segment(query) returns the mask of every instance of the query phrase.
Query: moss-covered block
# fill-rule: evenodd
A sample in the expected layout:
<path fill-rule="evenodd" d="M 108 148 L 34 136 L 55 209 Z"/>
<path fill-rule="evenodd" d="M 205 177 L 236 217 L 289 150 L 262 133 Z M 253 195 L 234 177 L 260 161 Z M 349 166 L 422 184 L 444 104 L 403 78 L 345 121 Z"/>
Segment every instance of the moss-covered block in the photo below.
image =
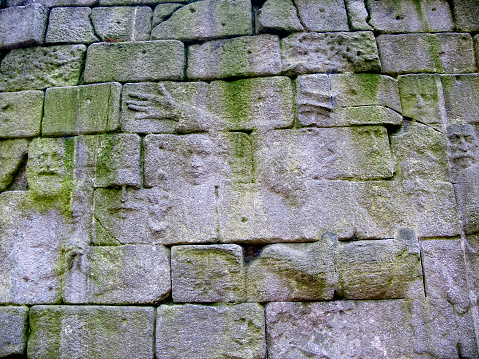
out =
<path fill-rule="evenodd" d="M 22 92 L 0 93 L 0 138 L 9 138 L 30 137 L 37 136 L 40 132 L 41 119 L 43 111 L 44 93 L 41 91 L 20 91 Z"/>
<path fill-rule="evenodd" d="M 20 139 L 16 140 L 12 140 L 0 141 L 0 191 L 3 191 L 9 187 L 13 180 L 26 156 L 28 148 L 28 140 Z"/>

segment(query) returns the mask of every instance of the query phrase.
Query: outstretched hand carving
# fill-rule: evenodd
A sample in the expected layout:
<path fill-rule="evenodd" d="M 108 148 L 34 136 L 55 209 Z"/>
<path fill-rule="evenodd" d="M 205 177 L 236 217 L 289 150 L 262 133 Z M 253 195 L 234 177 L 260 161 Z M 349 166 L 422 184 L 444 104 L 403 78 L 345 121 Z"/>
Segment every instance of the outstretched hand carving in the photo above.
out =
<path fill-rule="evenodd" d="M 128 96 L 133 99 L 126 101 L 128 108 L 133 111 L 139 112 L 135 119 L 141 120 L 148 119 L 176 119 L 179 115 L 179 106 L 167 90 L 162 82 L 159 86 L 160 95 L 137 93 L 128 93 Z"/>

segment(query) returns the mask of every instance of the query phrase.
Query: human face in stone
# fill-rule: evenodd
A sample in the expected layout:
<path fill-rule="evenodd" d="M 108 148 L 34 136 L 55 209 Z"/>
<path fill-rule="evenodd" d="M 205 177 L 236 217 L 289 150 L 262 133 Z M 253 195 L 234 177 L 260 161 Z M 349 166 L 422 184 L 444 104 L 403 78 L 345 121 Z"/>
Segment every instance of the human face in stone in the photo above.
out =
<path fill-rule="evenodd" d="M 192 184 L 197 185 L 206 181 L 211 173 L 212 159 L 214 145 L 210 139 L 203 135 L 191 135 L 187 141 L 186 146 L 186 174 L 188 181 Z"/>
<path fill-rule="evenodd" d="M 438 105 L 438 96 L 436 83 L 434 78 L 430 76 L 408 76 L 400 80 L 401 88 L 401 102 L 404 115 L 418 121 L 425 123 L 430 123 L 438 121 L 440 116 Z"/>
<path fill-rule="evenodd" d="M 476 157 L 478 144 L 474 126 L 466 124 L 459 125 L 455 125 L 447 127 L 447 133 L 449 144 L 450 157 L 455 165 L 463 169 L 472 166 L 476 161 Z"/>

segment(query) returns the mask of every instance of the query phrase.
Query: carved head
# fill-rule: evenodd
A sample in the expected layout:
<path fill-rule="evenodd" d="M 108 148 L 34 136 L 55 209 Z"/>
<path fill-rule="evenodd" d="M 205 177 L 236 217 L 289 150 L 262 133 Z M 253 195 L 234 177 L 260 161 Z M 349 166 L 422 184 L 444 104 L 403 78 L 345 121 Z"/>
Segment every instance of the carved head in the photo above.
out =
<path fill-rule="evenodd" d="M 184 156 L 185 154 L 186 174 L 187 180 L 192 184 L 197 185 L 206 181 L 209 177 L 212 171 L 213 162 L 212 161 L 214 150 L 214 143 L 205 135 L 192 135 L 188 137 L 185 145 Z"/>
<path fill-rule="evenodd" d="M 478 145 L 478 141 L 474 125 L 467 124 L 459 124 L 450 126 L 447 129 L 447 135 L 449 142 L 449 156 L 457 170 L 465 169 L 473 165 L 476 161 Z"/>

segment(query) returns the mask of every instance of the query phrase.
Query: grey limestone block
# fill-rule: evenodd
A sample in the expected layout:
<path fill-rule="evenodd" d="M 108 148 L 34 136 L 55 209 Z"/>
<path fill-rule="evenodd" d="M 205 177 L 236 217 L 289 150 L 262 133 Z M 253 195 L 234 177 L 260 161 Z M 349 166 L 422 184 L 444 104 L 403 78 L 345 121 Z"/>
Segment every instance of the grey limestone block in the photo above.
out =
<path fill-rule="evenodd" d="M 185 59 L 184 46 L 182 42 L 171 40 L 164 41 L 145 41 L 118 43 L 102 43 L 90 45 L 87 52 L 84 77 L 86 83 L 115 81 L 124 82 L 133 81 L 131 82 L 165 80 L 181 80 L 183 76 Z"/>
<path fill-rule="evenodd" d="M 291 0 L 267 0 L 258 11 L 255 18 L 256 26 L 256 31 L 259 33 L 273 33 L 277 32 L 279 33 L 304 31 L 304 28 L 298 17 L 297 9 Z"/>
<path fill-rule="evenodd" d="M 39 135 L 43 111 L 44 95 L 43 91 L 20 91 L 22 92 L 0 93 L 0 138 L 10 138 L 31 137 Z"/>
<path fill-rule="evenodd" d="M 210 92 L 211 110 L 218 118 L 218 124 L 221 129 L 231 130 L 235 131 L 242 130 L 269 130 L 277 128 L 283 128 L 292 126 L 294 118 L 293 111 L 293 92 L 291 80 L 286 77 L 281 77 L 270 77 L 250 79 L 244 79 L 230 82 L 222 81 L 215 81 L 210 84 Z"/>
<path fill-rule="evenodd" d="M 183 6 L 182 4 L 178 3 L 168 3 L 164 4 L 158 4 L 155 8 L 153 12 L 152 19 L 152 27 L 154 27 L 170 17 L 174 12 Z"/>
<path fill-rule="evenodd" d="M 345 0 L 345 3 L 347 11 L 349 23 L 351 30 L 373 30 L 372 26 L 368 22 L 369 13 L 366 8 L 364 0 Z"/>
<path fill-rule="evenodd" d="M 457 176 L 453 177 L 455 181 L 454 185 L 457 199 L 458 207 L 465 234 L 472 234 L 479 233 L 479 205 L 478 201 L 479 187 L 479 182 L 478 177 L 479 171 L 479 167 L 476 162 L 473 164 L 464 164 L 457 172 Z M 472 159 L 467 157 L 467 148 L 477 146 L 477 141 L 475 145 L 471 145 L 466 141 L 469 136 L 467 129 L 468 126 L 464 126 L 464 131 L 455 131 L 455 134 L 449 137 L 451 142 L 450 147 L 455 149 L 455 155 L 454 166 L 462 162 L 463 163 L 468 160 L 471 161 Z M 473 161 L 477 161 L 477 157 Z M 455 136 L 455 139 L 450 138 Z"/>
<path fill-rule="evenodd" d="M 209 80 L 233 77 L 249 77 L 273 75 L 279 74 L 281 70 L 280 45 L 278 36 L 273 35 L 263 34 L 264 35 L 239 37 L 230 39 L 210 41 L 199 45 L 193 45 L 188 47 L 188 59 L 187 78 L 192 79 Z"/>
<path fill-rule="evenodd" d="M 95 30 L 96 35 L 100 37 L 101 41 L 113 42 L 126 41 L 142 41 L 149 40 L 150 36 L 152 15 L 153 11 L 150 7 L 144 6 L 129 7 L 113 6 L 111 7 L 97 7 L 92 9 L 91 16 L 91 20 Z"/>
<path fill-rule="evenodd" d="M 27 353 L 29 358 L 63 358 L 82 357 L 103 359 L 110 358 L 126 359 L 153 358 L 154 308 L 147 307 L 109 306 L 33 306 L 30 311 L 30 323 L 31 333 L 28 343 Z"/>
<path fill-rule="evenodd" d="M 460 31 L 472 32 L 479 31 L 479 0 L 453 0 L 452 4 L 456 28 Z"/>
<path fill-rule="evenodd" d="M 264 308 L 257 303 L 245 303 L 247 304 L 206 306 L 193 304 L 177 305 L 162 305 L 157 309 L 156 352 L 156 357 L 164 359 L 169 358 L 175 358 L 179 356 L 184 359 L 202 359 L 234 357 L 240 359 L 266 359 Z"/>
<path fill-rule="evenodd" d="M 98 0 L 6 0 L 7 7 L 18 6 L 30 4 L 35 3 L 40 4 L 48 8 L 56 7 L 69 6 L 93 6 L 97 4 Z"/>
<path fill-rule="evenodd" d="M 338 239 L 325 235 L 318 242 L 310 243 L 293 243 L 271 244 L 262 248 L 258 256 L 246 264 L 246 276 L 247 300 L 253 302 L 288 301 L 298 301 L 329 300 L 333 298 L 338 279 L 334 266 L 334 248 Z"/>
<path fill-rule="evenodd" d="M 439 46 L 439 55 L 437 60 L 437 67 L 439 72 L 446 73 L 460 73 L 475 72 L 476 68 L 472 38 L 470 34 L 464 33 L 441 33 L 436 35 Z"/>
<path fill-rule="evenodd" d="M 70 87 L 49 88 L 45 91 L 45 98 L 44 115 L 42 125 L 42 134 L 45 136 L 62 136 L 103 132 L 112 132 L 119 128 L 119 103 L 121 88 L 120 83 L 107 83 Z"/>
<path fill-rule="evenodd" d="M 442 75 L 441 80 L 443 89 L 448 125 L 467 124 L 475 124 L 479 122 L 477 115 L 479 112 L 479 74 L 465 74 L 463 75 Z"/>
<path fill-rule="evenodd" d="M 58 45 L 49 47 L 39 47 L 20 49 L 14 49 L 3 58 L 0 67 L 0 91 L 16 91 L 36 89 L 42 90 L 48 87 L 63 86 L 72 86 L 78 84 L 83 62 L 83 57 L 85 53 L 86 49 L 85 45 Z"/>
<path fill-rule="evenodd" d="M 284 73 L 291 75 L 309 73 L 352 72 L 379 72 L 380 68 L 379 57 L 375 39 L 372 32 L 362 31 L 357 32 L 307 33 L 293 34 L 281 40 L 281 48 L 282 68 Z"/>
<path fill-rule="evenodd" d="M 376 30 L 383 33 L 425 32 L 433 32 L 454 31 L 454 26 L 451 10 L 447 1 L 445 0 L 422 1 L 406 0 L 398 2 L 385 2 L 370 0 L 366 0 L 367 6 L 370 17 L 369 23 Z"/>
<path fill-rule="evenodd" d="M 47 22 L 48 12 L 47 8 L 39 4 L 34 3 L 23 6 L 19 6 L 0 9 L 0 50 L 10 49 L 18 47 L 34 46 L 43 44 Z"/>
<path fill-rule="evenodd" d="M 21 355 L 25 354 L 27 339 L 28 318 L 29 312 L 29 308 L 25 306 L 5 306 L 0 308 L 0 357 L 7 357 L 15 355 Z"/>
<path fill-rule="evenodd" d="M 88 7 L 55 7 L 50 12 L 48 28 L 45 40 L 46 44 L 67 43 L 81 43 L 88 44 L 99 40 L 94 31 L 90 19 L 91 9 Z"/>
<path fill-rule="evenodd" d="M 18 172 L 24 160 L 25 160 L 28 148 L 28 140 L 22 139 L 18 139 L 16 140 L 10 140 L 0 141 L 0 191 L 4 191 L 12 184 L 14 177 Z"/>
<path fill-rule="evenodd" d="M 295 3 L 298 9 L 298 13 L 301 20 L 305 27 L 309 31 L 323 32 L 330 31 L 349 31 L 348 20 L 344 0 L 295 0 Z"/>
<path fill-rule="evenodd" d="M 65 303 L 125 304 L 151 304 L 161 302 L 170 292 L 170 273 L 169 250 L 163 246 L 151 245 L 126 245 L 122 246 L 91 246 L 83 253 L 68 252 L 65 259 L 68 264 L 69 270 L 63 275 L 62 282 L 63 299 Z"/>
<path fill-rule="evenodd" d="M 151 39 L 175 39 L 183 41 L 193 41 L 208 40 L 228 37 L 233 36 L 252 35 L 253 31 L 252 26 L 252 12 L 250 0 L 220 0 L 216 1 L 198 1 L 188 4 L 174 12 L 170 18 L 162 22 L 153 29 L 151 33 Z"/>
<path fill-rule="evenodd" d="M 188 0 L 99 0 L 99 5 L 102 6 L 109 6 L 116 5 L 120 6 L 143 5 L 153 5 L 165 3 L 187 3 L 190 1 Z"/>
<path fill-rule="evenodd" d="M 242 246 L 234 244 L 215 244 L 211 245 L 195 245 L 173 246 L 171 250 L 171 269 L 172 297 L 174 302 L 244 302 L 246 297 L 243 252 Z"/>

